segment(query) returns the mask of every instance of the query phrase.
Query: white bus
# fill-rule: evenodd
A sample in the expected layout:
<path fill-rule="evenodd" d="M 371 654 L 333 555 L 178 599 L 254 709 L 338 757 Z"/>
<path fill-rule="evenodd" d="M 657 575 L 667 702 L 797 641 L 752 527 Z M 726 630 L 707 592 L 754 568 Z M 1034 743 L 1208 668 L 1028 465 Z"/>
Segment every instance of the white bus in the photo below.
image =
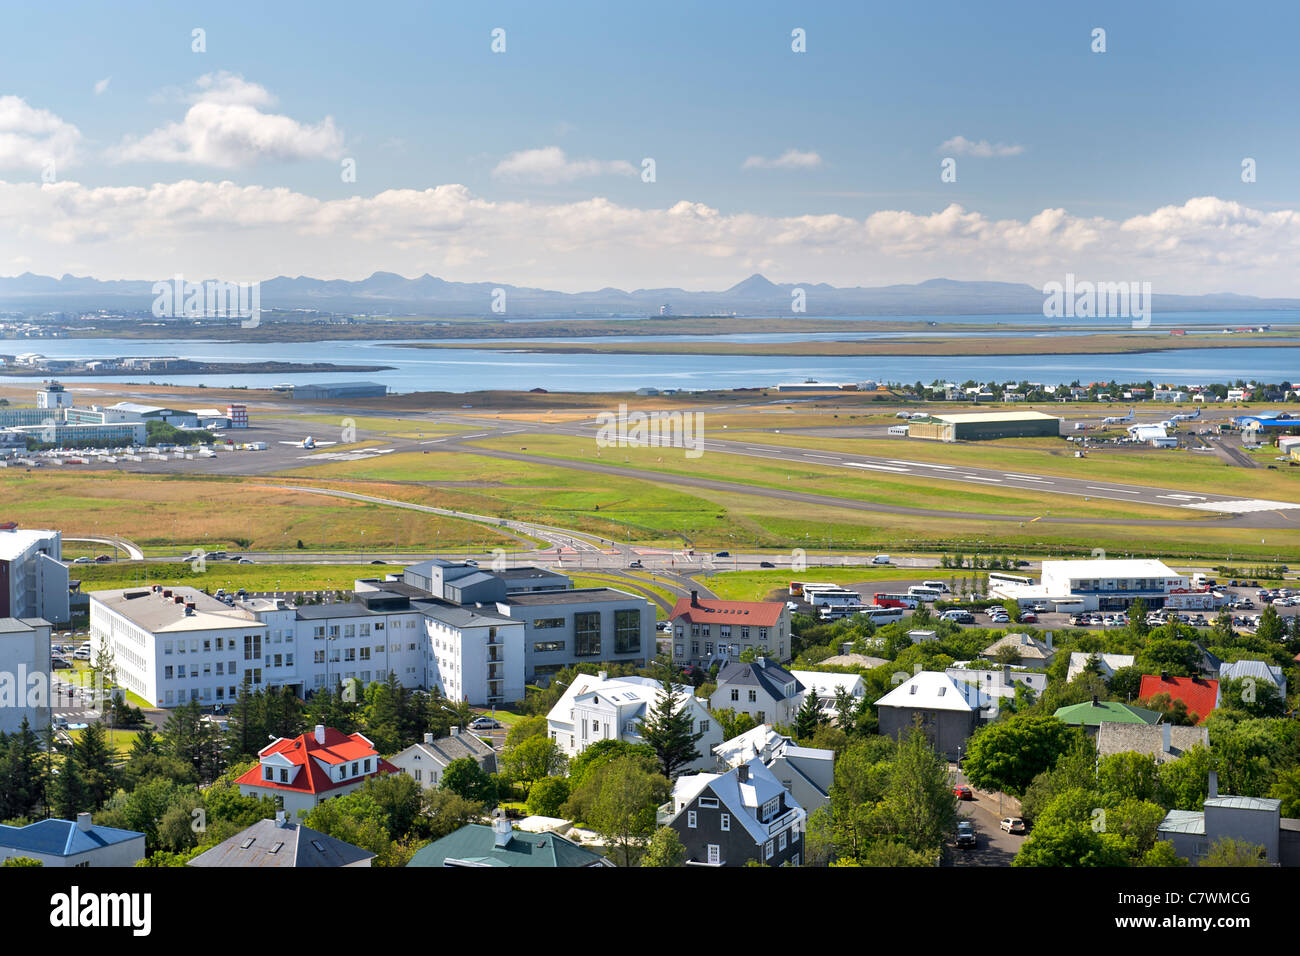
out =
<path fill-rule="evenodd" d="M 987 575 L 990 586 L 1000 583 L 1007 584 L 1023 585 L 1027 586 L 1035 583 L 1033 579 L 1025 576 L 1011 574 L 1003 572 L 991 572 Z"/>
<path fill-rule="evenodd" d="M 943 594 L 939 589 L 932 587 L 921 585 L 916 585 L 908 587 L 908 595 L 927 602 L 939 600 Z"/>
<path fill-rule="evenodd" d="M 852 617 L 857 618 L 865 618 L 877 626 L 902 621 L 904 616 L 904 609 L 897 607 L 882 607 L 871 605 L 851 605 L 835 607 L 822 607 L 819 612 L 821 620 L 828 621 Z"/>
<path fill-rule="evenodd" d="M 948 584 L 942 581 L 934 580 L 923 581 L 923 586 L 936 589 L 943 594 L 951 593 L 951 590 Z"/>

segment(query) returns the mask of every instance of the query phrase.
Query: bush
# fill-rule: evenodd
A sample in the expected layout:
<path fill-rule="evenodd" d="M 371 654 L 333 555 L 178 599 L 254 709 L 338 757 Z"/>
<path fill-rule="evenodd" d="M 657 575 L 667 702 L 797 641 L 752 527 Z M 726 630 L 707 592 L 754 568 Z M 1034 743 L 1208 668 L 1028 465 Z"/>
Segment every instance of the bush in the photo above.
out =
<path fill-rule="evenodd" d="M 531 814 L 554 817 L 559 815 L 562 807 L 568 799 L 570 791 L 568 780 L 564 777 L 553 776 L 540 779 L 534 783 L 529 791 L 526 806 Z"/>

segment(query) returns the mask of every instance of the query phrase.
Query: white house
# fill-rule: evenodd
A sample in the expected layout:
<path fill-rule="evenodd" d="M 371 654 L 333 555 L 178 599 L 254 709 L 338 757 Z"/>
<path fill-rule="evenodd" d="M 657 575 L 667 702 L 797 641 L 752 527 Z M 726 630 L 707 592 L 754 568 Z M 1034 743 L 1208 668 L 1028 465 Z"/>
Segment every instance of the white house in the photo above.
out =
<path fill-rule="evenodd" d="M 648 720 L 664 694 L 660 681 L 642 677 L 609 678 L 606 671 L 595 675 L 578 675 L 547 715 L 549 736 L 567 756 L 575 756 L 597 740 L 616 739 L 632 743 L 643 743 L 639 728 L 640 721 Z M 673 688 L 691 716 L 693 731 L 704 733 L 695 746 L 701 756 L 683 769 L 687 771 L 710 769 L 714 763 L 712 749 L 722 741 L 720 725 L 711 717 L 702 700 L 692 695 L 687 688 L 675 684 Z"/>
<path fill-rule="evenodd" d="M 816 694 L 822 715 L 832 719 L 835 715 L 835 701 L 837 693 L 841 691 L 846 692 L 853 698 L 855 705 L 865 694 L 865 685 L 860 675 L 855 673 L 840 673 L 798 670 L 791 670 L 791 674 L 804 686 L 804 694 Z"/>
<path fill-rule="evenodd" d="M 293 820 L 299 812 L 307 813 L 325 799 L 345 795 L 359 789 L 368 778 L 396 771 L 394 767 L 380 756 L 369 739 L 359 733 L 349 734 L 317 724 L 313 733 L 290 739 L 279 738 L 258 752 L 258 764 L 236 779 L 241 796 L 271 797 Z"/>
<path fill-rule="evenodd" d="M 453 726 L 449 736 L 434 740 L 433 734 L 425 734 L 422 742 L 411 745 L 388 760 L 397 770 L 408 774 L 425 789 L 435 789 L 440 785 L 443 771 L 453 760 L 465 758 L 474 759 L 486 773 L 495 773 L 497 769 L 496 753 L 492 746 L 473 734 Z"/>
<path fill-rule="evenodd" d="M 756 760 L 773 773 L 799 805 L 810 813 L 829 802 L 829 792 L 833 782 L 834 750 L 798 747 L 791 738 L 779 734 L 767 724 L 761 724 L 713 748 L 719 770 L 725 771 Z"/>
<path fill-rule="evenodd" d="M 1070 656 L 1069 665 L 1067 673 L 1067 683 L 1073 680 L 1084 672 L 1090 661 L 1095 661 L 1102 677 L 1108 681 L 1114 676 L 1115 671 L 1125 667 L 1134 666 L 1135 659 L 1133 655 L 1072 652 Z"/>
<path fill-rule="evenodd" d="M 776 663 L 760 656 L 753 662 L 726 662 L 720 669 L 717 676 L 717 687 L 710 699 L 710 710 L 730 709 L 736 712 L 749 714 L 759 723 L 773 722 L 787 725 L 792 723 L 803 695 L 804 687 L 793 674 Z"/>

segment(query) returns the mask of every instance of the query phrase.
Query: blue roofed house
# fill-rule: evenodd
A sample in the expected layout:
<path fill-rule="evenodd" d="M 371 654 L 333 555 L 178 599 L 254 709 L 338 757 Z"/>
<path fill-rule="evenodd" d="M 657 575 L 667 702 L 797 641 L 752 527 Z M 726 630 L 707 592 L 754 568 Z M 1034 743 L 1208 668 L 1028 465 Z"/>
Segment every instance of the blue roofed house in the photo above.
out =
<path fill-rule="evenodd" d="M 94 825 L 90 813 L 79 813 L 76 821 L 49 819 L 19 827 L 0 825 L 0 860 L 23 857 L 39 860 L 47 867 L 129 867 L 145 857 L 145 835 L 139 832 Z"/>

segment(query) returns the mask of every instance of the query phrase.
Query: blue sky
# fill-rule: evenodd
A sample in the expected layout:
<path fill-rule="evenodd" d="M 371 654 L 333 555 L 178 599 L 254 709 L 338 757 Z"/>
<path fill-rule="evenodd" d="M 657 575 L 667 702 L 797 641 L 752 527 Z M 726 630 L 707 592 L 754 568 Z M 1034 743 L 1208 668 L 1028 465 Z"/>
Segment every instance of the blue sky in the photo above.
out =
<path fill-rule="evenodd" d="M 1093 218 L 1105 221 L 1077 264 L 1114 270 L 1133 262 L 1172 291 L 1284 291 L 1269 251 L 1291 247 L 1293 223 L 1259 219 L 1297 206 L 1300 131 L 1287 112 L 1296 99 L 1293 47 L 1300 16 L 1294 4 L 1257 4 L 1242 12 L 1205 3 L 977 4 L 745 4 L 491 3 L 446 10 L 418 3 L 234 3 L 183 10 L 164 3 L 72 4 L 54 21 L 35 5 L 0 12 L 0 93 L 62 123 L 72 145 L 53 146 L 35 133 L 28 154 L 0 138 L 0 181 L 10 186 L 41 184 L 42 148 L 58 152 L 57 181 L 79 185 L 78 208 L 102 213 L 107 188 L 227 181 L 255 192 L 280 190 L 321 204 L 310 241 L 295 233 L 292 271 L 352 277 L 379 268 L 563 286 L 660 284 L 708 287 L 774 269 L 773 278 L 871 284 L 939 275 L 1027 279 L 1068 269 L 1080 243 L 1065 238 L 1045 259 L 1005 232 L 976 255 L 958 241 L 917 251 L 896 234 L 885 240 L 828 222 L 767 248 L 745 229 L 747 216 L 765 221 L 767 237 L 808 216 L 863 223 L 880 213 L 935 217 L 954 204 L 978 218 L 977 232 L 1060 208 L 1084 230 Z M 112 217 L 41 234 L 42 197 L 23 192 L 12 203 L 33 216 L 23 245 L 0 239 L 0 275 L 24 270 L 146 276 L 167 264 L 168 249 Z M 387 236 L 346 201 L 453 185 L 465 187 L 457 202 L 490 204 L 522 229 L 556 228 L 556 246 L 528 253 L 505 241 L 506 226 L 462 230 L 456 250 L 408 225 Z M 1211 196 L 1229 208 L 1191 215 L 1195 228 L 1170 234 L 1179 248 L 1206 247 L 1208 223 L 1246 206 L 1258 244 L 1244 264 L 1224 265 L 1243 245 L 1163 259 L 1154 223 L 1124 261 L 1101 255 L 1126 221 Z M 276 213 L 282 232 L 249 230 L 247 209 L 236 231 L 176 200 L 172 254 L 180 267 L 202 260 L 192 235 L 206 231 L 213 267 L 252 273 L 263 249 L 283 249 L 292 216 Z M 280 126 L 277 147 L 214 154 L 202 144 L 226 120 L 191 116 L 191 129 L 168 132 L 204 96 L 199 77 L 237 87 L 267 126 Z M 630 247 L 616 220 L 694 203 L 729 221 L 726 230 L 680 237 L 668 222 L 652 256 Z M 609 202 L 585 243 L 577 222 L 596 197 Z M 942 146 L 957 137 L 1005 155 L 982 156 Z M 321 231 L 342 218 L 350 223 L 323 255 Z M 940 160 L 956 152 L 957 182 L 940 183 Z M 574 248 L 603 241 L 622 246 L 608 257 Z M 490 53 L 490 30 L 506 29 L 506 53 Z M 654 184 L 634 174 L 646 156 L 657 163 Z M 1090 52 L 1092 28 L 1106 29 L 1106 53 Z M 790 51 L 794 27 L 807 30 L 807 53 Z M 1257 182 L 1241 182 L 1242 158 L 1257 160 Z M 207 53 L 190 51 L 194 27 L 206 30 Z M 343 247 L 361 232 L 366 255 L 349 257 Z M 356 160 L 356 183 L 339 178 L 343 158 Z M 239 237 L 249 240 L 247 263 L 239 265 Z M 679 262 L 661 253 L 665 243 L 679 248 Z M 793 150 L 803 162 L 772 163 Z M 853 247 L 866 265 L 855 279 Z"/>

